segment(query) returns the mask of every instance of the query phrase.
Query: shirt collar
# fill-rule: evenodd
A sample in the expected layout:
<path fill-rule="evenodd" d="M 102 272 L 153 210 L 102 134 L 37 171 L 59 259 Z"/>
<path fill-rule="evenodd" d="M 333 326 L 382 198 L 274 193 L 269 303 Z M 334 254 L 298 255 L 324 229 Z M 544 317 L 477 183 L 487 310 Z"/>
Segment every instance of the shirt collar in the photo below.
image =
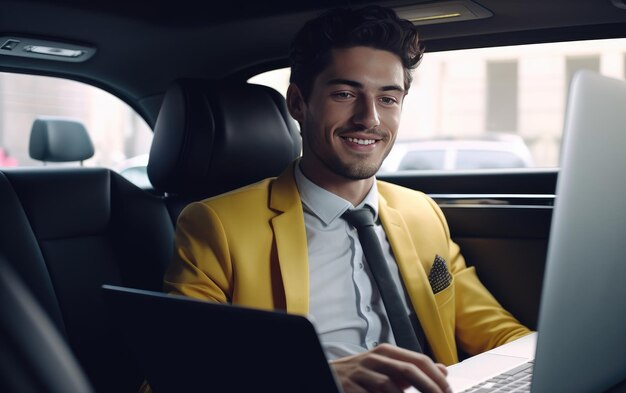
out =
<path fill-rule="evenodd" d="M 320 219 L 326 225 L 328 225 L 343 214 L 347 210 L 355 208 L 350 202 L 320 187 L 307 178 L 302 172 L 298 161 L 295 167 L 295 179 L 302 203 L 306 210 Z M 378 195 L 376 182 L 374 182 L 372 187 L 362 202 L 356 208 L 368 207 L 373 211 L 375 223 L 378 218 Z"/>

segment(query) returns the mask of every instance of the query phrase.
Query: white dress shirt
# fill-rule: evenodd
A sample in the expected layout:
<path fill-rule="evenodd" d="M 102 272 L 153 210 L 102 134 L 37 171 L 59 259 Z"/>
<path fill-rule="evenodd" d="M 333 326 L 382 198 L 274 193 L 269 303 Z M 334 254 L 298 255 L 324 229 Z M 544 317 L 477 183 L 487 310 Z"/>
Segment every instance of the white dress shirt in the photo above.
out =
<path fill-rule="evenodd" d="M 355 208 L 350 202 L 318 186 L 305 177 L 296 164 L 295 178 L 303 206 L 308 248 L 310 287 L 309 317 L 316 328 L 328 359 L 334 359 L 366 351 L 384 342 L 395 344 L 393 336 L 381 297 L 365 260 L 356 229 L 350 226 L 341 216 L 346 210 Z M 378 196 L 376 182 L 358 208 L 367 206 L 374 211 L 375 228 L 386 258 L 389 263 L 391 274 L 398 288 L 403 288 L 395 259 L 385 233 L 378 219 Z M 407 314 L 412 311 L 408 307 L 404 291 L 401 291 Z"/>

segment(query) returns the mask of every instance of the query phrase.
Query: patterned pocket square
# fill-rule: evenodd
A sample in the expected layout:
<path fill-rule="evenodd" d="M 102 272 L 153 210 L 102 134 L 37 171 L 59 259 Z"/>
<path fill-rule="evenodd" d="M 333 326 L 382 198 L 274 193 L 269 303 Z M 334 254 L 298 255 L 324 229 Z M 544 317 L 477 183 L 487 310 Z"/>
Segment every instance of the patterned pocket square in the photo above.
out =
<path fill-rule="evenodd" d="M 428 277 L 433 293 L 436 294 L 440 292 L 449 286 L 452 280 L 452 277 L 448 270 L 446 263 L 444 259 L 437 254 L 435 258 Z"/>

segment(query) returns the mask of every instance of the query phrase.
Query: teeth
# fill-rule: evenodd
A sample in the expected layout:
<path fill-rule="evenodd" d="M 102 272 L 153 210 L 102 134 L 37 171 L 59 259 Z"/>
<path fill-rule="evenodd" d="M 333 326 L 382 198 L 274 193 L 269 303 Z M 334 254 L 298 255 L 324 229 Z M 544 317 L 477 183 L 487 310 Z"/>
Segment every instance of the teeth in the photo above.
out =
<path fill-rule="evenodd" d="M 346 138 L 348 141 L 362 145 L 369 145 L 375 143 L 376 141 L 372 139 L 360 139 L 348 137 L 349 138 Z"/>

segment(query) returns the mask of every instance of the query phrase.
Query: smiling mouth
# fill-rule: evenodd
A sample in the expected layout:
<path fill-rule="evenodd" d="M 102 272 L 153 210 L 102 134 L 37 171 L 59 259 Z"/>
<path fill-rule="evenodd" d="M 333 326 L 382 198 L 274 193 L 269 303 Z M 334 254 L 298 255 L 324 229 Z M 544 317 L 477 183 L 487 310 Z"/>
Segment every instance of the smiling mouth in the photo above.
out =
<path fill-rule="evenodd" d="M 361 145 L 369 145 L 373 144 L 377 142 L 377 140 L 373 139 L 364 139 L 349 137 L 345 137 L 344 139 L 350 142 Z"/>

